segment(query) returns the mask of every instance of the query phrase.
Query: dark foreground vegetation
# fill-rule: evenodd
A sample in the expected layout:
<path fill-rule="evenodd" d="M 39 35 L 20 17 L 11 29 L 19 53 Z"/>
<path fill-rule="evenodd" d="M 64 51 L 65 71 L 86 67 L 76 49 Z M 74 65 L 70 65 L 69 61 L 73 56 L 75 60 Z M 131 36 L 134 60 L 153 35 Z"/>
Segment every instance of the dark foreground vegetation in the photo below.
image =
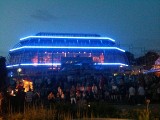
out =
<path fill-rule="evenodd" d="M 78 101 L 80 102 L 76 104 L 64 103 L 53 103 L 44 105 L 42 104 L 38 105 L 33 105 L 25 104 L 24 109 L 23 111 L 19 109 L 20 110 L 15 111 L 11 106 L 8 106 L 8 113 L 1 114 L 1 119 L 8 120 L 65 120 L 80 119 L 84 119 L 89 118 L 87 119 L 100 118 L 118 118 L 140 120 L 159 120 L 160 116 L 160 106 L 158 105 L 149 105 L 149 100 L 145 105 L 137 106 L 138 105 L 133 106 L 129 105 L 125 105 L 109 104 L 103 101 L 98 103 L 96 102 L 91 103 L 87 103 L 84 101 Z"/>

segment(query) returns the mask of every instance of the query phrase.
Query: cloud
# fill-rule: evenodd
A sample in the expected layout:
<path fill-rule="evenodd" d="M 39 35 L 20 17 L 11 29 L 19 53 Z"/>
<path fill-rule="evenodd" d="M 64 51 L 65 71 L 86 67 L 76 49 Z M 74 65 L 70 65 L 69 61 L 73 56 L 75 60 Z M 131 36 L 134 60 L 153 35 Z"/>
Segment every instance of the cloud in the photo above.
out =
<path fill-rule="evenodd" d="M 44 10 L 36 10 L 34 14 L 31 15 L 32 18 L 37 20 L 44 21 L 51 21 L 57 18 L 48 11 Z"/>

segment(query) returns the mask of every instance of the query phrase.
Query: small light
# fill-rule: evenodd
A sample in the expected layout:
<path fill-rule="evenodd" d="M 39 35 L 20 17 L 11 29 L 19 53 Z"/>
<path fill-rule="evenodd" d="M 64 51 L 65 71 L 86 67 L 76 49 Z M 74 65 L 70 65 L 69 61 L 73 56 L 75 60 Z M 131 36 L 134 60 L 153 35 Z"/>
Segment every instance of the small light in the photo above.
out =
<path fill-rule="evenodd" d="M 114 72 L 114 76 L 117 76 L 119 74 L 115 73 Z"/>
<path fill-rule="evenodd" d="M 22 70 L 21 68 L 18 68 L 17 71 L 18 72 L 20 73 Z"/>

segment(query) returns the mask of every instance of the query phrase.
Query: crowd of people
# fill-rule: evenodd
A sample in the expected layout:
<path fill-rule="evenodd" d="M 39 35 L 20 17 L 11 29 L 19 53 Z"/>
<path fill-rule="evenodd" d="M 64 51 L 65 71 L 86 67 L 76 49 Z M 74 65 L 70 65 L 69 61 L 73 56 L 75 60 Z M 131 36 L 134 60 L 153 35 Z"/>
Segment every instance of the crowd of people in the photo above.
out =
<path fill-rule="evenodd" d="M 29 88 L 28 92 L 24 92 L 24 89 L 23 82 L 19 82 L 18 86 L 16 86 L 17 91 L 15 92 L 17 93 L 12 93 L 13 91 L 10 86 L 8 89 L 10 103 L 14 106 L 20 106 L 15 108 L 16 109 L 21 108 L 21 110 L 24 110 L 23 106 L 26 105 L 41 105 L 39 104 L 48 105 L 52 104 L 61 103 L 78 104 L 83 101 L 83 102 L 87 103 L 94 102 L 104 102 L 114 104 L 122 104 L 137 105 L 144 104 L 145 100 L 149 99 L 152 103 L 159 103 L 160 99 L 160 83 L 159 78 L 153 75 L 147 75 L 142 74 L 136 75 L 125 75 L 127 74 L 113 75 L 96 74 L 93 74 L 89 75 L 64 75 L 56 76 L 52 77 L 46 76 L 42 78 L 38 77 L 32 77 L 33 85 L 33 89 Z M 2 101 L 3 97 L 2 92 L 0 95 L 0 101 Z"/>
<path fill-rule="evenodd" d="M 152 75 L 145 75 L 141 74 L 137 75 L 127 75 L 123 74 L 114 76 L 115 75 L 106 76 L 102 74 L 96 75 L 91 74 L 93 75 L 87 75 L 81 76 L 75 75 L 61 76 L 57 78 L 53 77 L 52 79 L 48 76 L 41 79 L 37 77 L 33 77 L 33 90 L 29 89 L 25 94 L 23 98 L 27 103 L 31 103 L 33 102 L 37 104 L 40 102 L 47 103 L 65 102 L 67 103 L 76 104 L 80 101 L 93 102 L 97 102 L 104 101 L 110 103 L 135 105 L 144 104 L 146 99 L 150 99 L 152 103 L 153 102 L 158 102 L 160 99 L 160 82 L 156 76 Z M 23 91 L 23 84 L 18 85 L 18 90 L 17 95 L 19 96 L 19 91 Z"/>

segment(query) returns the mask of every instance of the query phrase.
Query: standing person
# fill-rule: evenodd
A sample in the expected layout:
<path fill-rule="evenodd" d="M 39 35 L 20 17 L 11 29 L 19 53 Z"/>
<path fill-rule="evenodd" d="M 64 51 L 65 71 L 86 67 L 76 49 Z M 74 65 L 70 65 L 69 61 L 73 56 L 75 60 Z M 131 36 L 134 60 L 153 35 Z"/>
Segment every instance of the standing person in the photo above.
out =
<path fill-rule="evenodd" d="M 24 108 L 25 98 L 25 94 L 24 90 L 26 89 L 23 88 L 21 89 L 19 89 L 16 96 L 17 98 L 17 106 L 18 104 L 17 108 L 18 106 L 17 110 L 20 112 L 24 112 Z"/>
<path fill-rule="evenodd" d="M 61 102 L 64 103 L 65 101 L 65 95 L 63 91 L 62 90 L 61 98 Z"/>
<path fill-rule="evenodd" d="M 131 85 L 129 88 L 129 103 L 132 105 L 136 104 L 135 103 L 135 92 L 136 92 L 135 88 Z"/>
<path fill-rule="evenodd" d="M 28 90 L 26 93 L 25 99 L 27 104 L 30 105 L 32 104 L 33 94 L 32 90 L 29 88 L 29 92 Z"/>
<path fill-rule="evenodd" d="M 119 89 L 115 83 L 113 83 L 112 86 L 112 91 L 111 98 L 113 101 L 114 102 L 118 100 L 118 93 Z"/>
<path fill-rule="evenodd" d="M 41 100 L 40 91 L 35 91 L 33 94 L 33 101 L 34 105 L 38 106 L 39 104 L 40 106 L 40 100 L 41 102 L 40 98 Z"/>
<path fill-rule="evenodd" d="M 159 103 L 160 101 L 160 85 L 158 85 L 157 92 L 158 98 Z"/>
<path fill-rule="evenodd" d="M 123 84 L 122 83 L 119 87 L 119 98 L 121 103 L 125 103 L 126 101 L 126 92 L 127 94 L 126 90 L 126 86 Z"/>
<path fill-rule="evenodd" d="M 62 89 L 59 85 L 58 89 L 58 93 L 60 94 L 61 97 L 63 91 L 62 90 Z"/>
<path fill-rule="evenodd" d="M 54 94 L 52 93 L 54 92 L 50 92 L 48 96 L 48 100 L 50 104 L 51 103 L 54 102 L 55 98 Z"/>
<path fill-rule="evenodd" d="M 98 93 L 98 89 L 96 85 L 94 83 L 92 87 L 92 92 L 93 94 L 97 94 Z"/>
<path fill-rule="evenodd" d="M 145 99 L 145 91 L 143 86 L 141 84 L 138 88 L 138 96 L 139 102 L 138 100 L 138 105 L 143 104 Z"/>
<path fill-rule="evenodd" d="M 73 101 L 76 105 L 76 94 L 74 90 L 71 90 L 70 92 L 70 96 L 71 104 L 73 104 Z"/>
<path fill-rule="evenodd" d="M 2 92 L 0 92 L 0 115 L 2 112 L 2 104 L 3 96 Z"/>

